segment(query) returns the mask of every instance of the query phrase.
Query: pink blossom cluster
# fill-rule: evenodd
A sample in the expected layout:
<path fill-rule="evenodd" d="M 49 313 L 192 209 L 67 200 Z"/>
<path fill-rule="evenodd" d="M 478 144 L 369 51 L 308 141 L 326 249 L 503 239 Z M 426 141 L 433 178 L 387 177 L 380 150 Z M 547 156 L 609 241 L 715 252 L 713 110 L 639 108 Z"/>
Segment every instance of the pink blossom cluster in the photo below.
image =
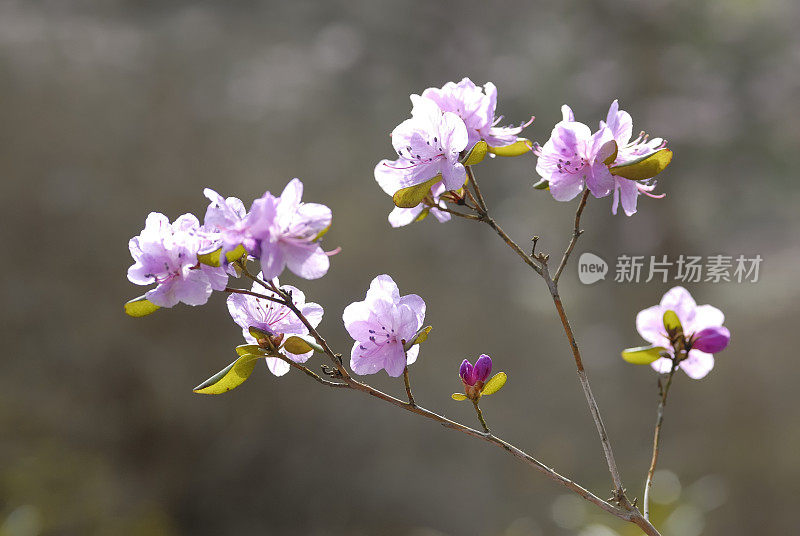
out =
<path fill-rule="evenodd" d="M 497 89 L 490 81 L 482 87 L 476 85 L 467 77 L 458 83 L 448 82 L 441 88 L 428 88 L 419 95 L 411 95 L 412 108 L 411 117 L 400 124 L 391 133 L 392 144 L 397 155 L 395 160 L 381 160 L 375 168 L 375 180 L 388 195 L 394 195 L 399 190 L 420 184 L 440 176 L 440 180 L 432 186 L 432 200 L 428 209 L 422 203 L 412 208 L 397 207 L 389 216 L 389 222 L 394 227 L 406 225 L 416 220 L 426 209 L 441 222 L 448 221 L 451 216 L 438 208 L 442 206 L 440 196 L 446 191 L 457 191 L 465 185 L 466 170 L 462 162 L 464 156 L 469 153 L 476 143 L 482 140 L 492 147 L 503 147 L 515 143 L 518 135 L 531 122 L 515 127 L 498 127 L 502 117 L 496 117 Z"/>
<path fill-rule="evenodd" d="M 264 277 L 269 280 L 278 277 L 285 268 L 304 279 L 316 279 L 326 274 L 329 268 L 329 255 L 321 248 L 320 237 L 330 226 L 332 218 L 330 209 L 324 205 L 302 202 L 303 183 L 293 178 L 278 197 L 268 192 L 254 201 L 248 212 L 240 199 L 233 197 L 224 198 L 212 189 L 206 189 L 205 194 L 210 200 L 203 225 L 192 214 L 183 214 L 171 224 L 165 215 L 153 212 L 148 216 L 144 230 L 129 242 L 130 252 L 135 262 L 128 270 L 128 280 L 139 285 L 156 285 L 145 293 L 145 299 L 160 307 L 171 307 L 180 302 L 190 305 L 204 305 L 213 291 L 225 289 L 231 271 L 226 262 L 229 254 L 237 251 L 260 260 Z M 218 252 L 217 268 L 201 262 L 204 255 Z"/>
<path fill-rule="evenodd" d="M 632 180 L 614 173 L 614 169 L 647 157 L 664 148 L 667 142 L 660 138 L 649 139 L 644 133 L 632 140 L 632 117 L 620 108 L 617 99 L 611 104 L 605 121 L 600 121 L 598 130 L 594 132 L 586 125 L 575 120 L 573 112 L 567 104 L 562 107 L 562 121 L 556 124 L 547 142 L 534 152 L 538 157 L 536 171 L 548 183 L 551 194 L 557 201 L 570 201 L 586 188 L 598 199 L 613 193 L 612 213 L 616 214 L 620 201 L 625 214 L 631 217 L 637 210 L 637 198 L 641 194 L 659 198 L 651 193 L 655 186 L 651 176 L 644 180 Z"/>

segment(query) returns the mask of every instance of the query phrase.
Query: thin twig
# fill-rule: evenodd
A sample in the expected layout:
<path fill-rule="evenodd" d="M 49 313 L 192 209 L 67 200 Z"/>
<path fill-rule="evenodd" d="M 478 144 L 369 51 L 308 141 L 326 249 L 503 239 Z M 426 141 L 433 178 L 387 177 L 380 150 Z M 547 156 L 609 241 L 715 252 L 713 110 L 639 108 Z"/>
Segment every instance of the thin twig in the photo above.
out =
<path fill-rule="evenodd" d="M 480 221 L 480 217 L 470 214 L 463 213 L 459 211 L 454 210 L 447 207 L 436 206 L 437 209 L 450 214 L 466 219 L 476 221 Z"/>
<path fill-rule="evenodd" d="M 487 214 L 481 220 L 488 224 L 506 243 L 511 249 L 517 253 L 523 261 L 537 273 L 541 275 L 542 273 L 542 269 L 515 241 L 509 237 L 494 219 Z"/>
<path fill-rule="evenodd" d="M 574 228 L 572 236 L 567 248 L 564 254 L 553 279 L 554 283 L 558 283 L 559 279 L 576 244 L 578 239 L 583 232 L 580 228 L 580 220 L 582 212 L 586 205 L 589 193 L 590 193 L 588 189 L 586 189 L 581 198 L 578 207 L 576 211 Z"/>
<path fill-rule="evenodd" d="M 248 295 L 274 302 L 282 305 L 286 305 L 286 302 L 281 299 L 271 296 L 243 289 L 227 287 L 224 290 L 225 292 L 232 293 Z"/>
<path fill-rule="evenodd" d="M 307 367 L 293 361 L 287 357 L 279 353 L 277 356 L 278 357 L 290 365 L 290 366 L 299 370 L 311 377 L 316 381 L 326 386 L 334 388 L 350 388 L 350 386 L 346 383 L 333 382 L 322 378 Z"/>
<path fill-rule="evenodd" d="M 666 382 L 662 388 L 657 411 L 657 417 L 653 440 L 653 449 L 651 461 L 646 480 L 644 492 L 643 505 L 643 516 L 649 520 L 649 504 L 650 494 L 659 453 L 660 435 L 663 421 L 664 409 L 666 405 L 668 393 L 672 382 L 673 377 L 677 369 L 678 360 L 674 358 L 672 366 L 667 378 Z"/>
<path fill-rule="evenodd" d="M 474 188 L 477 200 L 479 206 L 483 212 L 488 212 L 487 206 L 474 173 L 472 170 L 471 166 L 466 166 L 466 171 L 470 182 Z"/>
<path fill-rule="evenodd" d="M 557 285 L 550 277 L 547 264 L 543 263 L 542 275 L 547 285 L 573 354 L 580 382 L 601 440 L 609 471 L 614 485 L 615 493 L 620 499 L 624 499 L 624 491 L 619 473 L 607 433 L 600 414 L 599 408 L 592 392 L 582 361 L 581 355 L 575 338 L 558 292 Z"/>
<path fill-rule="evenodd" d="M 488 434 L 491 432 L 486 422 L 481 409 L 480 410 L 479 404 L 477 399 L 473 399 L 472 401 L 479 421 L 481 424 L 485 432 Z"/>
<path fill-rule="evenodd" d="M 408 403 L 413 406 L 416 405 L 411 389 L 408 369 L 408 365 L 404 369 L 403 375 L 404 379 L 405 387 L 408 399 Z"/>

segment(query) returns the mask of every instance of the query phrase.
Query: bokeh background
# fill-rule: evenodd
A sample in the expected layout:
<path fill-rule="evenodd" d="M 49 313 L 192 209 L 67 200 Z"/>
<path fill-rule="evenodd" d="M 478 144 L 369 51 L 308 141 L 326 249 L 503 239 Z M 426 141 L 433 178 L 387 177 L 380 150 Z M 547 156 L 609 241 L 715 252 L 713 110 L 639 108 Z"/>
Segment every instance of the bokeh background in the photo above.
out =
<path fill-rule="evenodd" d="M 676 158 L 659 183 L 666 200 L 641 199 L 639 215 L 611 217 L 609 199 L 590 201 L 577 254 L 589 250 L 613 262 L 617 255 L 762 255 L 759 283 L 689 284 L 698 302 L 724 309 L 734 342 L 702 382 L 678 375 L 668 405 L 653 518 L 667 535 L 795 534 L 800 472 L 797 321 L 800 312 L 797 161 L 800 140 L 800 9 L 794 0 L 399 2 L 384 0 L 297 2 L 0 1 L 0 189 L 4 208 L 0 380 L 0 535 L 66 535 L 557 535 L 610 536 L 636 533 L 493 448 L 355 393 L 326 390 L 296 373 L 277 380 L 260 367 L 245 385 L 221 398 L 193 395 L 191 388 L 230 361 L 241 336 L 218 294 L 203 309 L 180 306 L 139 320 L 124 316 L 121 303 L 142 291 L 126 281 L 128 239 L 139 232 L 148 211 L 204 214 L 203 186 L 249 200 L 298 176 L 306 182 L 306 200 L 326 202 L 336 215 L 325 245 L 343 247 L 325 279 L 307 282 L 285 277 L 328 311 L 321 328 L 336 350 L 347 353 L 351 344 L 339 320 L 344 305 L 361 298 L 373 276 L 390 272 L 404 291 L 423 295 L 434 330 L 412 372 L 418 402 L 472 424 L 471 407 L 448 398 L 459 386 L 456 369 L 462 359 L 487 352 L 511 378 L 503 392 L 483 403 L 493 430 L 605 497 L 611 487 L 602 453 L 546 288 L 487 227 L 460 220 L 442 226 L 431 220 L 393 231 L 385 220 L 392 203 L 372 181 L 373 165 L 392 153 L 388 133 L 409 114 L 408 94 L 464 76 L 497 84 L 500 112 L 512 123 L 538 116 L 526 135 L 543 142 L 568 101 L 582 120 L 594 125 L 618 97 L 639 128 L 669 139 Z M 624 364 L 618 351 L 641 343 L 633 325 L 636 312 L 657 302 L 670 283 L 580 285 L 574 263 L 562 279 L 562 292 L 630 494 L 641 496 L 655 414 L 657 376 L 648 368 Z M 532 188 L 535 160 L 524 157 L 486 162 L 477 169 L 494 215 L 520 243 L 538 233 L 542 250 L 558 254 L 568 239 L 574 208 Z M 368 380 L 398 395 L 403 386 L 382 374 Z"/>

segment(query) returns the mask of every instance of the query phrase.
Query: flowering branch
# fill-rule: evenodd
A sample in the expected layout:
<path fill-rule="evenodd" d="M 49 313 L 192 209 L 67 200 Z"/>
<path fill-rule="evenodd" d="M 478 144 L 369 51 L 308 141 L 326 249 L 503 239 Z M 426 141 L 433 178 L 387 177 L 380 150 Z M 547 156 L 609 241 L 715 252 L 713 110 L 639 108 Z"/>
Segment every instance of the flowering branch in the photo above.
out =
<path fill-rule="evenodd" d="M 643 514 L 645 518 L 649 520 L 649 511 L 650 493 L 656 466 L 659 454 L 659 446 L 661 429 L 663 421 L 664 411 L 668 394 L 672 381 L 674 375 L 678 367 L 678 363 L 675 359 L 667 376 L 666 382 L 662 385 L 661 378 L 659 378 L 660 396 L 657 412 L 657 417 L 653 440 L 653 448 L 651 461 L 646 480 L 644 492 L 643 505 Z"/>
<path fill-rule="evenodd" d="M 579 349 L 557 287 L 581 233 L 580 223 L 590 192 L 596 199 L 614 194 L 611 210 L 615 215 L 620 204 L 628 217 L 636 212 L 638 195 L 654 196 L 655 178 L 671 161 L 672 153 L 661 138 L 631 138 L 632 121 L 615 100 L 597 132 L 576 120 L 570 107 L 562 106 L 562 117 L 544 146 L 516 136 L 531 123 L 501 127 L 495 113 L 497 90 L 491 82 L 480 88 L 467 78 L 410 97 L 414 106 L 411 117 L 392 130 L 392 142 L 398 159 L 378 162 L 374 178 L 395 203 L 388 222 L 395 228 L 433 216 L 441 223 L 457 217 L 487 224 L 546 284 L 575 361 L 578 377 L 600 439 L 614 488 L 612 498 L 603 500 L 490 432 L 479 404 L 480 398 L 497 392 L 507 382 L 505 371 L 490 377 L 493 360 L 484 353 L 472 364 L 465 358 L 459 372 L 465 391 L 451 395 L 454 400 L 471 400 L 483 432 L 449 419 L 417 405 L 411 389 L 408 367 L 417 360 L 420 346 L 432 328 L 424 325 L 426 303 L 416 294 L 401 296 L 394 280 L 386 273 L 373 279 L 364 301 L 350 303 L 341 317 L 353 341 L 348 368 L 317 330 L 324 312 L 321 305 L 307 301 L 301 289 L 277 283 L 285 268 L 304 279 L 318 279 L 326 274 L 335 251 L 322 250 L 321 239 L 333 221 L 330 209 L 322 204 L 302 202 L 303 184 L 298 178 L 289 182 L 279 197 L 267 192 L 246 210 L 241 200 L 204 190 L 210 202 L 202 226 L 195 216 L 186 213 L 172 222 L 161 213 L 150 213 L 141 233 L 128 243 L 135 262 L 128 270 L 129 281 L 141 285 L 156 285 L 141 296 L 125 303 L 125 311 L 136 318 L 176 304 L 203 305 L 214 290 L 228 292 L 227 308 L 248 344 L 236 346 L 237 359 L 194 389 L 199 394 L 223 394 L 244 382 L 262 358 L 276 377 L 296 368 L 323 386 L 359 391 L 454 430 L 495 445 L 604 510 L 641 528 L 649 536 L 660 535 L 649 521 L 649 496 L 659 452 L 660 435 L 668 392 L 677 367 L 696 380 L 713 369 L 713 354 L 727 347 L 730 337 L 721 311 L 709 305 L 698 306 L 684 288 L 676 287 L 663 296 L 661 304 L 639 312 L 636 329 L 652 345 L 624 350 L 621 357 L 634 364 L 649 364 L 667 379 L 660 392 L 652 459 L 645 484 L 644 515 L 627 499 L 606 428 L 590 386 Z M 569 201 L 580 195 L 571 237 L 551 277 L 549 254 L 536 251 L 537 236 L 528 255 L 491 216 L 473 167 L 489 155 L 516 156 L 532 153 L 537 157 L 536 172 L 543 178 L 535 187 L 548 189 L 556 201 Z M 391 377 L 403 376 L 407 402 L 354 378 L 383 370 Z M 251 290 L 228 287 L 230 264 L 253 283 Z M 322 365 L 323 376 L 304 365 L 316 351 L 324 353 L 334 366 Z M 259 259 L 262 271 L 255 275 L 247 269 L 248 259 Z"/>

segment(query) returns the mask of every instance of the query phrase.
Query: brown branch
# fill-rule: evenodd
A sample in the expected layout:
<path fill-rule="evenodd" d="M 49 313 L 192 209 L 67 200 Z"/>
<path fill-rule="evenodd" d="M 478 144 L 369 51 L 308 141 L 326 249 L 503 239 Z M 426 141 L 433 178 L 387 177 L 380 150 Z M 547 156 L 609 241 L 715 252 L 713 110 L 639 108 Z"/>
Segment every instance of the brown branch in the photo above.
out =
<path fill-rule="evenodd" d="M 651 489 L 656 466 L 659 454 L 660 435 L 663 421 L 664 409 L 666 405 L 668 393 L 672 382 L 673 377 L 677 369 L 677 359 L 673 359 L 673 363 L 665 384 L 661 389 L 661 393 L 657 411 L 657 417 L 653 440 L 653 448 L 651 461 L 646 480 L 644 492 L 643 505 L 643 516 L 649 520 L 649 502 Z"/>
<path fill-rule="evenodd" d="M 279 353 L 275 356 L 278 357 L 287 363 L 292 367 L 301 371 L 323 385 L 334 388 L 350 388 L 350 386 L 346 383 L 333 382 L 322 378 L 307 367 L 301 364 L 295 362 L 282 354 Z"/>
<path fill-rule="evenodd" d="M 506 243 L 511 249 L 517 253 L 523 261 L 537 273 L 541 275 L 542 273 L 542 268 L 536 263 L 532 257 L 527 254 L 523 249 L 506 234 L 496 221 L 487 214 L 486 214 L 479 220 L 488 224 Z"/>
<path fill-rule="evenodd" d="M 590 193 L 588 189 L 586 189 L 581 198 L 576 212 L 574 228 L 572 236 L 567 248 L 564 254 L 553 279 L 554 283 L 558 283 L 560 277 L 576 244 L 578 239 L 583 232 L 580 228 L 580 221 L 581 215 L 586 205 L 589 193 Z"/>
<path fill-rule="evenodd" d="M 557 285 L 550 277 L 546 261 L 543 265 L 542 275 L 547 285 L 573 354 L 580 382 L 601 440 L 609 471 L 611 475 L 615 490 L 615 494 L 620 500 L 624 499 L 624 491 L 607 432 L 600 415 L 599 408 L 592 392 L 582 361 L 581 355 L 571 327 L 558 292 Z"/>

